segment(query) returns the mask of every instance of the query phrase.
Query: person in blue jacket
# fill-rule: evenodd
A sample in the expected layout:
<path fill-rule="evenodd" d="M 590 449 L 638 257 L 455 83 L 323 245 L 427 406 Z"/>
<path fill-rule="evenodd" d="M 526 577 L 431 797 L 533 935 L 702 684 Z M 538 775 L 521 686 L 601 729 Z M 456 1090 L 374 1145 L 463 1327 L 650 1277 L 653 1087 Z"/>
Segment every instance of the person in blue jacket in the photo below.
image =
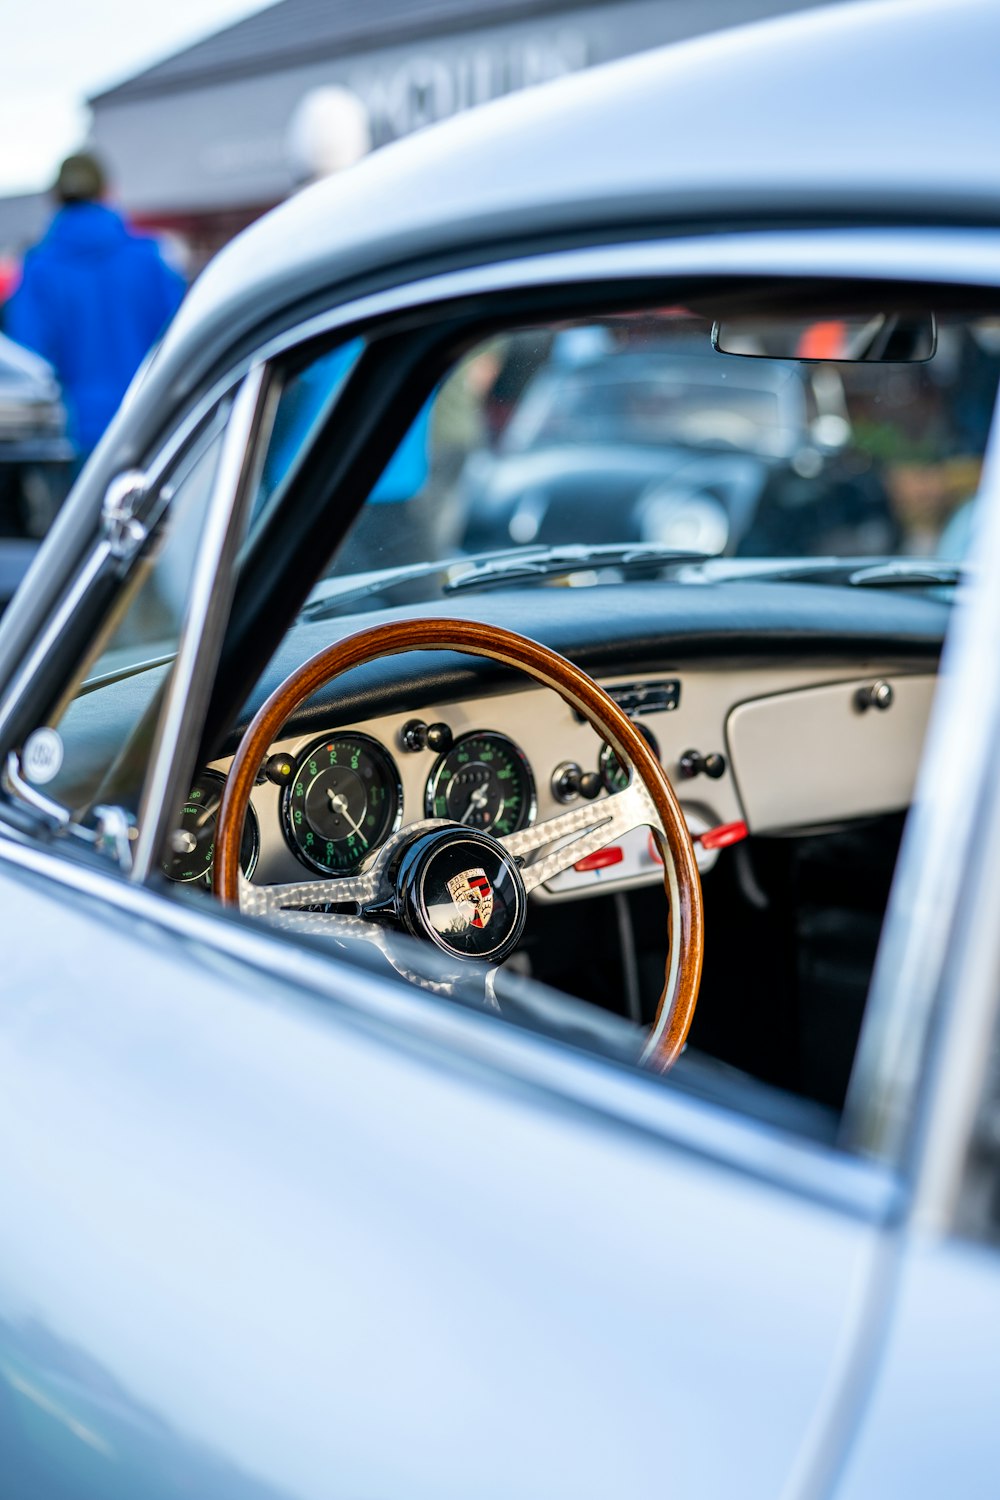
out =
<path fill-rule="evenodd" d="M 186 288 L 182 276 L 167 264 L 153 240 L 133 233 L 116 211 L 103 201 L 107 189 L 105 173 L 96 156 L 80 152 L 64 160 L 53 188 L 58 208 L 43 239 L 25 255 L 21 283 L 5 309 L 5 330 L 11 338 L 40 354 L 53 365 L 63 389 L 71 437 L 81 462 L 91 451 L 115 413 L 136 370 L 176 310 Z"/>

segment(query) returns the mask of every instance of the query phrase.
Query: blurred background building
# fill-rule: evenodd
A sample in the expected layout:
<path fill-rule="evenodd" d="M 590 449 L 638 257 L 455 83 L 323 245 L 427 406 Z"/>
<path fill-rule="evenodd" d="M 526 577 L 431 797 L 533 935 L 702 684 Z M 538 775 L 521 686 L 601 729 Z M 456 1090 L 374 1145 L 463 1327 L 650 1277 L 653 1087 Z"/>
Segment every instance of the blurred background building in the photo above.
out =
<path fill-rule="evenodd" d="M 92 142 L 111 168 L 118 201 L 136 225 L 177 236 L 192 272 L 237 231 L 320 171 L 487 100 L 624 55 L 759 17 L 808 7 L 820 0 L 282 0 L 92 97 Z M 0 201 L 0 258 L 16 256 L 37 234 L 46 212 L 41 194 Z M 331 138 L 344 137 L 340 159 L 330 162 Z"/>

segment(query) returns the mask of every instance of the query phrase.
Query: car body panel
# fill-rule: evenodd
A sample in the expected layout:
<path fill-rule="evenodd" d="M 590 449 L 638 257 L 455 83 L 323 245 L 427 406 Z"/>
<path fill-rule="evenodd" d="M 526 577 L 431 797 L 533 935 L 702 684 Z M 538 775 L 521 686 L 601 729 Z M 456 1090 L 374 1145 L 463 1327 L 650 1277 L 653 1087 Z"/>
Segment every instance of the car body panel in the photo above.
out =
<path fill-rule="evenodd" d="M 0 1196 L 18 1212 L 6 1216 L 0 1285 L 5 1473 L 36 1498 L 62 1492 L 41 1482 L 58 1453 L 95 1496 L 116 1493 L 118 1465 L 131 1461 L 142 1494 L 311 1497 L 357 1493 L 455 1496 L 661 1494 L 666 1473 L 672 1494 L 773 1496 L 787 1476 L 859 1312 L 882 1232 L 867 1214 L 823 1204 L 627 1128 L 486 1068 L 362 1029 L 340 1007 L 106 908 L 97 922 L 92 905 L 45 881 L 0 873 L 6 921 L 35 940 L 7 957 L 0 1014 L 0 1094 L 7 1140 Z M 93 977 L 86 1008 L 78 1003 L 81 952 Z M 34 949 L 48 955 L 41 984 Z"/>
<path fill-rule="evenodd" d="M 1000 1260 L 995 1249 L 923 1233 L 909 1238 L 893 1300 L 891 1335 L 881 1356 L 861 1423 L 837 1489 L 838 1500 L 862 1500 L 896 1493 L 928 1499 L 954 1493 L 966 1500 L 989 1500 L 996 1495 L 1000 1448 L 996 1419 L 998 1367 L 997 1332 L 1000 1327 Z"/>

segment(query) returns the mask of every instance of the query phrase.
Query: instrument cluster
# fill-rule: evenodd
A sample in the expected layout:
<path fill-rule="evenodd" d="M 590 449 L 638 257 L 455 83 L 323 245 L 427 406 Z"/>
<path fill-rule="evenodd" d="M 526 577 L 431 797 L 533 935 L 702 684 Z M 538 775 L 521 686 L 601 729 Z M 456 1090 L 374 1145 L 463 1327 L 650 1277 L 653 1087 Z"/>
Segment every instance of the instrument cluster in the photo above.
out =
<path fill-rule="evenodd" d="M 310 869 L 333 875 L 350 874 L 399 827 L 403 816 L 403 782 L 396 761 L 385 746 L 368 735 L 353 732 L 332 735 L 308 744 L 288 770 L 281 796 L 282 831 L 289 848 Z M 444 724 L 431 727 L 438 732 L 428 740 L 426 727 L 413 721 L 400 737 L 404 750 L 439 749 L 424 785 L 422 814 L 500 835 L 517 831 L 533 819 L 537 807 L 532 769 L 522 751 L 507 736 L 491 731 L 476 731 L 455 738 Z"/>
<path fill-rule="evenodd" d="M 322 735 L 294 734 L 275 742 L 258 775 L 245 828 L 241 860 L 244 876 L 265 884 L 355 875 L 398 830 L 428 819 L 444 820 L 473 831 L 505 837 L 578 804 L 620 792 L 633 775 L 579 713 L 555 694 L 531 688 L 451 702 L 444 710 L 448 723 L 429 712 L 426 719 L 391 711 Z M 216 820 L 230 760 L 222 758 L 200 774 L 170 836 L 162 870 L 172 881 L 211 886 Z M 674 747 L 692 730 L 673 727 L 680 704 L 680 681 L 660 677 L 607 683 L 607 687 L 675 778 L 692 775 Z M 539 888 L 539 899 L 568 899 L 580 893 L 662 879 L 658 856 L 641 830 Z M 739 814 L 729 777 L 713 783 L 710 809 L 703 790 L 684 806 L 691 826 L 708 826 Z M 715 700 L 726 693 L 721 678 L 693 727 L 699 738 L 723 717 Z M 715 773 L 705 760 L 703 787 Z M 724 764 L 721 753 L 708 758 Z M 662 747 L 665 733 L 673 747 Z"/>
<path fill-rule="evenodd" d="M 309 870 L 331 876 L 351 875 L 401 826 L 404 810 L 403 780 L 394 755 L 372 735 L 349 730 L 312 740 L 296 756 L 273 754 L 262 768 L 262 778 L 278 785 L 280 827 L 287 848 Z M 535 820 L 537 801 L 533 771 L 524 753 L 508 736 L 488 729 L 453 735 L 447 725 L 410 721 L 400 737 L 402 751 L 437 750 L 424 784 L 421 810 L 408 810 L 410 817 L 440 818 L 499 836 L 515 832 Z M 225 781 L 216 771 L 201 772 L 180 813 L 162 869 L 173 882 L 211 886 L 215 823 Z M 245 832 L 241 864 L 248 879 L 256 866 L 260 845 L 259 819 L 251 807 Z"/>

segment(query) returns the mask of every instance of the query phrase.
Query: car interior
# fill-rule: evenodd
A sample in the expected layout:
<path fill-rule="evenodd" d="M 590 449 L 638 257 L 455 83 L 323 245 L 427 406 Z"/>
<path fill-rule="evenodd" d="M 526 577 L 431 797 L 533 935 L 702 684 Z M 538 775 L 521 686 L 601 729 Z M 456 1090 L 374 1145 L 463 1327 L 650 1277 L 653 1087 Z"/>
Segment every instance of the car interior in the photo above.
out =
<path fill-rule="evenodd" d="M 960 582 L 1000 358 L 991 296 L 883 284 L 747 283 L 576 289 L 428 309 L 395 322 L 295 344 L 274 360 L 244 504 L 234 587 L 198 745 L 184 746 L 181 801 L 166 826 L 156 879 L 167 898 L 203 905 L 235 894 L 247 920 L 268 920 L 288 940 L 405 977 L 418 1004 L 461 1002 L 641 1067 L 684 935 L 668 911 L 675 843 L 612 819 L 648 749 L 678 798 L 700 884 L 704 938 L 695 1007 L 672 1073 L 778 1125 L 835 1141 L 907 811 L 913 800 L 951 604 Z M 82 821 L 99 800 L 142 810 L 142 774 L 182 633 L 187 570 L 199 544 L 230 409 L 224 399 L 187 447 L 174 472 L 166 541 L 143 562 L 55 713 L 66 760 L 45 791 Z M 456 948 L 425 902 L 417 920 L 401 893 L 414 848 L 446 829 L 505 843 L 530 895 L 499 949 Z M 539 643 L 596 682 L 639 735 L 631 756 L 573 698 L 526 676 L 503 644 L 510 632 Z M 502 882 L 477 867 L 459 870 L 440 899 L 464 942 L 503 904 Z M 308 664 L 364 633 L 377 633 L 335 677 Z M 275 703 L 286 710 L 243 766 L 239 755 Z M 472 656 L 452 649 L 456 635 L 483 643 Z M 554 846 L 531 835 L 557 819 Z"/>

